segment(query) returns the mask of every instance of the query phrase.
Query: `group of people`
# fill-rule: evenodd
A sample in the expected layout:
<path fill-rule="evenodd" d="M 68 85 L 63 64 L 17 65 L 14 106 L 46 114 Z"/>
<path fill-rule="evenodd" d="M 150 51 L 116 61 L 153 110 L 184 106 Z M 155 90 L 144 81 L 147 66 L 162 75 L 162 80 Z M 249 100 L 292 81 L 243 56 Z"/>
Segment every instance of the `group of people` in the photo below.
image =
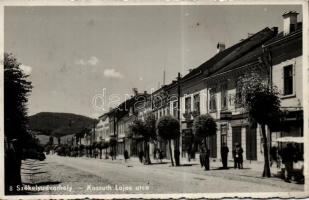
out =
<path fill-rule="evenodd" d="M 232 152 L 234 161 L 234 168 L 242 169 L 243 167 L 243 150 L 240 144 L 236 143 L 235 144 Z M 223 143 L 221 147 L 221 159 L 223 167 L 223 169 L 228 169 L 228 158 L 229 148 L 227 147 L 225 143 Z"/>

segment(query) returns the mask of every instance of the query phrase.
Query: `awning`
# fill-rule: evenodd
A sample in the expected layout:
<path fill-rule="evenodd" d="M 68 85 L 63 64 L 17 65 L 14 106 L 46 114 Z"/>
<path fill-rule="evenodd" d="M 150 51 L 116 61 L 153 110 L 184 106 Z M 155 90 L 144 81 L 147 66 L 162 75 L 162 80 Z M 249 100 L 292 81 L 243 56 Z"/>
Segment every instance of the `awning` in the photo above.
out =
<path fill-rule="evenodd" d="M 276 142 L 280 142 L 293 143 L 304 143 L 304 137 L 280 137 L 282 138 L 278 138 L 277 137 Z"/>

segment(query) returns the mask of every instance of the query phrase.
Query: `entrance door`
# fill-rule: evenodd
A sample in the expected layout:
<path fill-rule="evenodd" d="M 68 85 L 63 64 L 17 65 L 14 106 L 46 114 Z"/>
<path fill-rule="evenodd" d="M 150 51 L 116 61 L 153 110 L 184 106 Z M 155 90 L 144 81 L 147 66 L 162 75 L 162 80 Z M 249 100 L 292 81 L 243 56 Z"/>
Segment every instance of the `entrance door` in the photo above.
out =
<path fill-rule="evenodd" d="M 215 158 L 217 157 L 217 135 L 215 134 L 216 135 L 209 136 L 207 139 L 208 147 L 210 151 L 210 157 Z"/>
<path fill-rule="evenodd" d="M 241 128 L 243 127 L 239 126 L 236 126 L 238 127 L 232 127 L 232 137 L 233 149 L 235 144 L 236 143 L 237 143 L 241 145 Z"/>
<path fill-rule="evenodd" d="M 246 156 L 247 160 L 257 160 L 257 142 L 256 127 L 251 127 L 251 129 L 248 125 L 246 128 Z"/>

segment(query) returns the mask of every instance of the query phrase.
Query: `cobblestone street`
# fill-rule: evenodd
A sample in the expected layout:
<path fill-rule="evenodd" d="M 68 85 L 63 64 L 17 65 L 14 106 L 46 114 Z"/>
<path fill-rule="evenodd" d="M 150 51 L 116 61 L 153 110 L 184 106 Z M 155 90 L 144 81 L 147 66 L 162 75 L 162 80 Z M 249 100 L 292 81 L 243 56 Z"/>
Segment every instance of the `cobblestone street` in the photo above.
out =
<path fill-rule="evenodd" d="M 52 188 L 51 190 L 31 191 L 27 191 L 31 194 L 111 194 L 144 193 L 208 193 L 241 192 L 279 192 L 302 191 L 304 186 L 292 183 L 286 183 L 277 178 L 261 178 L 261 173 L 252 169 L 246 168 L 242 170 L 236 170 L 231 168 L 228 170 L 219 170 L 220 163 L 211 163 L 212 167 L 210 171 L 205 171 L 198 165 L 197 161 L 177 167 L 170 167 L 170 163 L 166 162 L 149 165 L 143 165 L 133 158 L 126 163 L 122 160 L 110 160 L 87 158 L 79 158 L 52 156 L 47 156 L 46 160 L 42 162 L 31 160 L 26 160 L 23 164 L 23 182 L 33 185 Z"/>

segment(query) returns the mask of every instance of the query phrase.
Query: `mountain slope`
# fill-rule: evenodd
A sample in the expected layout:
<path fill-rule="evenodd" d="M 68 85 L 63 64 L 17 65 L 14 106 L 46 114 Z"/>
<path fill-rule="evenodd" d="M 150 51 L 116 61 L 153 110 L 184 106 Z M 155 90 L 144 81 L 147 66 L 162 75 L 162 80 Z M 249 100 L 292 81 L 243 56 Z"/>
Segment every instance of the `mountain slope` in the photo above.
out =
<path fill-rule="evenodd" d="M 60 113 L 46 112 L 43 112 L 36 114 L 29 117 L 29 129 L 33 131 L 38 132 L 43 135 L 48 135 L 57 137 L 76 133 L 87 127 L 92 127 L 96 121 L 96 120 L 85 116 L 68 113 Z"/>

